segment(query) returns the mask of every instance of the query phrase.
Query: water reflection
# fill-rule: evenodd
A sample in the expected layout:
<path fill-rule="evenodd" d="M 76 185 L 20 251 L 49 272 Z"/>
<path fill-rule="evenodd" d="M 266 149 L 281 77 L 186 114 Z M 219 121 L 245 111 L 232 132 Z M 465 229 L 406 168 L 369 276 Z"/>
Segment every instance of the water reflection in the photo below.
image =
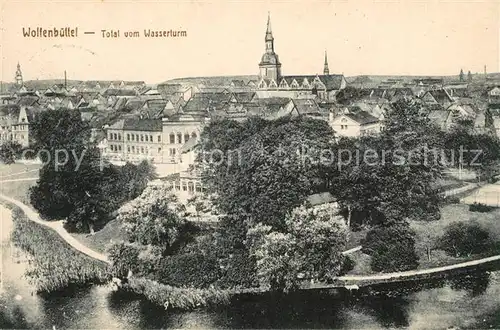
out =
<path fill-rule="evenodd" d="M 256 296 L 245 295 L 235 298 L 229 306 L 186 312 L 165 310 L 131 294 L 113 291 L 107 286 L 97 286 L 82 288 L 74 287 L 63 292 L 42 296 L 34 294 L 32 286 L 22 276 L 27 265 L 15 262 L 10 256 L 10 244 L 2 244 L 3 286 L 4 291 L 0 294 L 0 328 L 85 328 L 110 329 L 209 328 L 343 328 L 348 329 L 375 328 L 445 329 L 452 326 L 463 328 L 500 328 L 500 272 L 477 271 L 441 280 L 431 280 L 375 286 L 351 292 L 343 290 L 308 291 L 286 295 L 271 293 Z M 10 218 L 0 206 L 2 229 L 9 228 Z M 1 238 L 6 238 L 4 230 Z"/>

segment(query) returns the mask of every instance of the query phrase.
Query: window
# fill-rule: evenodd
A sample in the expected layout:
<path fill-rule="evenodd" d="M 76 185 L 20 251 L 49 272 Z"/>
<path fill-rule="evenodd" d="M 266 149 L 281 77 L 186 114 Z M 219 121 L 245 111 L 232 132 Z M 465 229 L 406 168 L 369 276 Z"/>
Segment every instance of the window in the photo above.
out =
<path fill-rule="evenodd" d="M 25 118 L 21 118 L 23 119 L 20 121 L 25 122 Z"/>
<path fill-rule="evenodd" d="M 161 142 L 161 135 L 158 135 L 157 139 L 158 137 L 158 142 Z"/>
<path fill-rule="evenodd" d="M 174 148 L 170 148 L 169 151 L 169 155 L 171 156 L 175 156 L 176 154 L 176 149 Z"/>
<path fill-rule="evenodd" d="M 140 137 L 140 141 L 143 142 L 144 141 L 144 137 L 141 133 Z"/>
<path fill-rule="evenodd" d="M 131 141 L 132 141 L 136 140 L 134 138 L 134 134 L 132 134 L 131 137 Z"/>
<path fill-rule="evenodd" d="M 132 146 L 132 153 L 135 153 L 135 146 Z"/>
<path fill-rule="evenodd" d="M 341 125 L 341 129 L 345 130 L 346 129 L 348 128 L 348 125 Z"/>
<path fill-rule="evenodd" d="M 149 136 L 150 142 L 153 142 L 153 136 L 151 135 Z"/>
<path fill-rule="evenodd" d="M 187 191 L 187 186 L 186 182 L 183 182 L 182 185 L 182 189 L 183 191 Z"/>
<path fill-rule="evenodd" d="M 139 141 L 139 135 L 138 134 L 134 135 L 136 136 L 136 141 Z"/>
<path fill-rule="evenodd" d="M 121 140 L 121 134 L 118 134 L 118 140 Z"/>
<path fill-rule="evenodd" d="M 191 136 L 194 140 L 195 139 L 197 138 L 197 135 L 194 131 Z"/>
<path fill-rule="evenodd" d="M 121 145 L 118 145 L 118 151 L 121 151 L 122 149 Z"/>
<path fill-rule="evenodd" d="M 161 147 L 158 148 L 158 153 L 161 153 Z"/>
<path fill-rule="evenodd" d="M 189 181 L 188 184 L 188 189 L 189 193 L 193 193 L 194 191 L 194 183 L 191 181 Z"/>
<path fill-rule="evenodd" d="M 116 133 L 113 134 L 113 139 L 116 140 L 117 140 L 117 136 L 118 137 Z"/>
<path fill-rule="evenodd" d="M 127 152 L 130 153 L 130 146 L 127 146 Z"/>
<path fill-rule="evenodd" d="M 180 185 L 180 181 L 176 181 L 175 184 L 175 189 L 178 191 L 180 191 L 181 187 Z"/>
<path fill-rule="evenodd" d="M 184 136 L 184 141 L 185 143 L 188 142 L 188 141 L 190 137 L 190 135 L 186 133 Z"/>
<path fill-rule="evenodd" d="M 198 184 L 196 186 L 196 192 L 202 192 L 201 186 Z"/>
<path fill-rule="evenodd" d="M 179 133 L 177 135 L 177 143 L 180 144 L 182 143 L 182 135 L 183 134 Z"/>
<path fill-rule="evenodd" d="M 174 133 L 171 133 L 169 139 L 170 137 L 170 142 L 171 144 L 175 144 L 175 137 Z"/>
<path fill-rule="evenodd" d="M 141 153 L 144 153 L 144 147 L 141 147 Z"/>

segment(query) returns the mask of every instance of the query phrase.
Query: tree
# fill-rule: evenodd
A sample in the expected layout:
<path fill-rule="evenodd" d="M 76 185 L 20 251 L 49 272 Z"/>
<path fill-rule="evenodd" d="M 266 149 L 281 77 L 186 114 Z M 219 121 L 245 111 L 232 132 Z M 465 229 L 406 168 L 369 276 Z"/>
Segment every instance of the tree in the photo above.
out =
<path fill-rule="evenodd" d="M 67 224 L 70 229 L 93 232 L 96 224 L 103 221 L 109 210 L 106 204 L 101 202 L 113 197 L 106 194 L 111 190 L 102 189 L 115 175 L 115 170 L 103 163 L 97 146 L 89 142 L 90 134 L 90 128 L 87 123 L 83 122 L 79 111 L 67 110 L 55 110 L 42 113 L 33 123 L 34 149 L 43 150 L 41 154 L 44 165 L 40 170 L 39 180 L 36 185 L 30 188 L 30 202 L 41 215 L 48 219 L 56 219 L 67 218 Z"/>
<path fill-rule="evenodd" d="M 196 216 L 199 220 L 201 219 L 201 215 L 200 213 L 211 209 L 212 205 L 208 199 L 201 195 L 197 194 L 187 200 L 187 205 L 191 205 L 195 208 Z"/>
<path fill-rule="evenodd" d="M 415 251 L 415 234 L 406 223 L 398 223 L 387 226 L 376 226 L 367 233 L 366 237 L 362 242 L 362 252 L 371 256 L 371 269 L 377 272 L 389 272 L 404 271 L 414 269 L 418 267 L 418 257 Z"/>
<path fill-rule="evenodd" d="M 121 207 L 118 212 L 117 220 L 121 222 L 131 243 L 137 243 L 143 245 L 152 245 L 160 248 L 163 255 L 169 255 L 175 252 L 182 246 L 190 240 L 191 228 L 185 220 L 178 215 L 178 204 L 176 198 L 172 195 L 168 187 L 163 186 L 148 186 L 139 197 Z"/>
<path fill-rule="evenodd" d="M 95 143 L 90 142 L 90 128 L 87 123 L 82 121 L 80 112 L 71 110 L 56 110 L 42 113 L 33 123 L 34 148 L 39 150 L 44 165 L 40 171 L 39 179 L 36 185 L 30 188 L 30 202 L 46 219 L 57 219 L 66 218 L 66 226 L 68 230 L 88 232 L 92 233 L 112 218 L 112 214 L 125 202 L 139 196 L 145 188 L 149 180 L 155 178 L 154 169 L 151 164 L 145 161 L 136 166 L 128 163 L 122 168 L 109 164 L 102 159 L 100 152 Z"/>
<path fill-rule="evenodd" d="M 330 185 L 332 194 L 337 197 L 341 206 L 347 210 L 347 223 L 351 224 L 352 214 L 365 214 L 365 223 L 377 224 L 390 221 L 402 221 L 406 218 L 435 219 L 439 217 L 439 206 L 442 199 L 432 183 L 441 177 L 443 167 L 441 154 L 442 146 L 442 133 L 428 119 L 420 105 L 409 100 L 403 99 L 393 104 L 392 110 L 388 112 L 384 121 L 385 130 L 377 136 L 366 136 L 356 139 L 340 139 L 336 147 L 342 166 Z"/>
<path fill-rule="evenodd" d="M 476 222 L 469 223 L 459 222 L 451 223 L 445 230 L 445 234 L 441 237 L 439 247 L 451 256 L 458 257 L 470 256 L 473 254 L 485 253 L 490 248 L 492 247 L 493 242 L 488 232 L 484 229 Z"/>
<path fill-rule="evenodd" d="M 329 281 L 339 274 L 344 264 L 344 258 L 341 252 L 345 249 L 346 237 L 345 225 L 341 217 L 327 207 L 321 208 L 309 208 L 302 206 L 293 211 L 286 219 L 286 228 L 285 233 L 273 231 L 272 227 L 261 224 L 256 225 L 248 231 L 247 238 L 251 247 L 251 253 L 256 257 L 257 265 L 257 274 L 261 284 L 275 289 L 287 291 L 298 287 L 302 278 L 311 279 L 317 281 Z"/>
<path fill-rule="evenodd" d="M 123 197 L 124 201 L 131 200 L 139 196 L 143 192 L 146 187 L 148 182 L 157 178 L 154 166 L 147 160 L 143 160 L 137 165 L 127 162 L 124 166 L 119 169 L 121 173 L 120 180 L 117 184 L 121 187 L 117 188 L 123 191 Z"/>
<path fill-rule="evenodd" d="M 463 125 L 455 125 L 452 130 L 445 135 L 444 142 L 445 147 L 448 151 L 448 155 L 450 166 L 455 167 L 462 166 L 477 171 L 482 177 L 487 178 L 491 177 L 498 172 L 497 168 L 500 160 L 500 142 L 497 137 L 489 134 L 476 134 L 473 130 L 473 125 Z"/>
<path fill-rule="evenodd" d="M 0 145 L 0 161 L 5 164 L 10 164 L 14 163 L 16 158 L 19 156 L 22 149 L 22 146 L 18 143 L 14 141 L 7 141 Z"/>
<path fill-rule="evenodd" d="M 339 104 L 344 105 L 348 105 L 358 100 L 363 96 L 361 90 L 357 88 L 351 86 L 347 86 L 347 87 L 339 91 L 337 95 L 336 96 L 336 100 Z"/>
<path fill-rule="evenodd" d="M 333 132 L 326 122 L 307 118 L 285 119 L 273 121 L 253 120 L 240 124 L 225 121 L 211 123 L 207 129 L 207 133 L 202 134 L 202 140 L 205 162 L 200 161 L 200 165 L 204 167 L 204 183 L 213 197 L 213 203 L 221 213 L 237 215 L 242 220 L 254 224 L 262 222 L 278 229 L 282 227 L 286 214 L 303 202 L 308 195 L 324 189 L 328 183 L 324 179 L 325 167 L 320 164 L 315 164 L 308 159 L 319 159 L 318 155 L 322 150 L 329 149 L 333 139 Z M 224 137 L 230 133 L 239 136 L 243 139 L 235 142 L 233 137 Z M 219 128 L 236 127 L 228 131 Z"/>

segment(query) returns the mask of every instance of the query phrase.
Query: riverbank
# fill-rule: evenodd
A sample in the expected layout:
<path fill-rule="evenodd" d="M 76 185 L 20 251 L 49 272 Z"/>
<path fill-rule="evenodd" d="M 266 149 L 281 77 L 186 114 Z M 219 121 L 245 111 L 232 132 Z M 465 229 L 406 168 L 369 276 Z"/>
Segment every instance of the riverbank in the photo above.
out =
<path fill-rule="evenodd" d="M 26 275 L 30 282 L 39 293 L 48 293 L 65 289 L 69 286 L 79 285 L 102 284 L 109 282 L 111 275 L 109 271 L 108 266 L 105 262 L 94 259 L 77 251 L 65 242 L 54 230 L 50 228 L 29 220 L 20 208 L 10 205 L 11 211 L 5 212 L 6 207 L 3 207 L 5 215 L 11 217 L 14 225 L 11 237 L 13 244 L 27 254 L 29 259 L 29 266 Z"/>

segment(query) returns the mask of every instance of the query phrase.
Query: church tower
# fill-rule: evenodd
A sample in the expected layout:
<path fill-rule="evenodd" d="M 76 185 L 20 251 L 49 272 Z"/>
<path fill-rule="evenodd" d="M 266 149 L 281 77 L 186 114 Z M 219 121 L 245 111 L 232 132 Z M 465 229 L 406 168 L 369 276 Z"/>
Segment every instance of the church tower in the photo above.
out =
<path fill-rule="evenodd" d="M 260 73 L 260 77 L 264 79 L 273 79 L 278 85 L 281 75 L 281 64 L 278 55 L 274 51 L 274 40 L 271 28 L 270 15 L 268 15 L 267 28 L 265 38 L 265 52 L 263 55 L 259 64 Z"/>
<path fill-rule="evenodd" d="M 17 65 L 17 69 L 15 75 L 16 86 L 17 85 L 19 87 L 23 86 L 23 79 L 21 70 L 19 62 Z"/>
<path fill-rule="evenodd" d="M 327 56 L 327 52 L 325 51 L 324 63 L 324 67 L 323 74 L 325 75 L 329 75 L 329 70 Z"/>

